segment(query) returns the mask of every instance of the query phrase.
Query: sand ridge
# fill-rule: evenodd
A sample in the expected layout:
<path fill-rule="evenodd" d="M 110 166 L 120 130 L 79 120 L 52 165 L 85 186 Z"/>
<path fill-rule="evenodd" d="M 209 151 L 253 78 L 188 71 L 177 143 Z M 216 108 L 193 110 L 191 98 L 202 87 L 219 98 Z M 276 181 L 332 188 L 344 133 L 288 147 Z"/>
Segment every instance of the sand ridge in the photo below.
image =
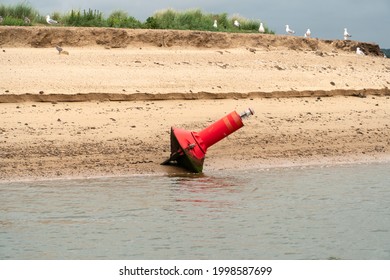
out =
<path fill-rule="evenodd" d="M 14 27 L 10 26 L 0 26 L 0 46 L 9 47 L 33 47 L 37 48 L 50 47 L 57 45 L 72 47 L 84 47 L 103 46 L 107 48 L 148 47 L 173 47 L 214 48 L 236 48 L 244 46 L 246 47 L 263 48 L 268 50 L 277 49 L 281 49 L 301 51 L 310 50 L 328 50 L 355 51 L 358 46 L 368 54 L 378 56 L 384 56 L 378 45 L 374 43 L 360 42 L 349 40 L 320 40 L 316 38 L 305 38 L 297 36 L 286 36 L 266 34 L 213 32 L 184 30 L 164 30 L 142 29 L 103 28 L 89 27 L 66 27 L 44 26 Z"/>

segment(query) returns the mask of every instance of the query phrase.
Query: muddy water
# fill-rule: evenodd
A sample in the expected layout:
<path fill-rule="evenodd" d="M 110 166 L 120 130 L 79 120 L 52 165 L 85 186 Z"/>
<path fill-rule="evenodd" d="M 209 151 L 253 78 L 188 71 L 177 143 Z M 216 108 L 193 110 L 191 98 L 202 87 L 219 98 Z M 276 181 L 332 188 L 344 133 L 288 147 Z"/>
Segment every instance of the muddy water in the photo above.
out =
<path fill-rule="evenodd" d="M 390 259 L 390 202 L 389 163 L 372 164 L 262 169 L 239 171 L 214 171 L 199 175 L 180 174 L 167 176 L 163 175 L 5 183 L 0 183 L 0 259 Z"/>

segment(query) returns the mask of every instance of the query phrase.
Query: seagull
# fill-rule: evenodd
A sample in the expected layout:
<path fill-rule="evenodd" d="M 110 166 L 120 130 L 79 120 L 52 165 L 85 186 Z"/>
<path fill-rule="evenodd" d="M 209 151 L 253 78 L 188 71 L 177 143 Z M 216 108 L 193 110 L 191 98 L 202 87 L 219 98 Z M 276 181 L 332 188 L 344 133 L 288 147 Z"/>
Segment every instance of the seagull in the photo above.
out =
<path fill-rule="evenodd" d="M 54 20 L 50 18 L 50 15 L 47 15 L 46 18 L 46 22 L 51 25 L 52 24 L 58 24 L 58 21 Z"/>
<path fill-rule="evenodd" d="M 238 20 L 235 20 L 234 23 L 234 27 L 235 25 L 238 29 L 240 26 L 240 22 L 239 24 Z"/>
<path fill-rule="evenodd" d="M 261 21 L 258 31 L 261 33 L 265 33 L 265 30 L 262 22 Z"/>
<path fill-rule="evenodd" d="M 304 38 L 310 38 L 311 37 L 311 33 L 310 29 L 307 29 L 306 33 L 304 34 Z"/>
<path fill-rule="evenodd" d="M 295 34 L 295 31 L 290 29 L 289 25 L 286 25 L 286 33 L 291 34 Z"/>
<path fill-rule="evenodd" d="M 365 53 L 359 48 L 361 47 L 357 47 L 356 52 L 357 55 L 363 55 L 364 57 Z"/>
<path fill-rule="evenodd" d="M 348 32 L 346 27 L 345 29 L 344 27 L 344 40 L 348 40 L 351 36 L 352 37 Z"/>
<path fill-rule="evenodd" d="M 28 17 L 24 17 L 24 23 L 26 24 L 30 24 L 31 22 L 31 21 Z"/>
<path fill-rule="evenodd" d="M 59 53 L 60 55 L 63 50 L 60 46 L 58 46 L 57 44 L 56 48 Z"/>
<path fill-rule="evenodd" d="M 214 20 L 214 22 L 213 27 L 216 28 L 218 27 L 217 22 L 217 20 Z"/>

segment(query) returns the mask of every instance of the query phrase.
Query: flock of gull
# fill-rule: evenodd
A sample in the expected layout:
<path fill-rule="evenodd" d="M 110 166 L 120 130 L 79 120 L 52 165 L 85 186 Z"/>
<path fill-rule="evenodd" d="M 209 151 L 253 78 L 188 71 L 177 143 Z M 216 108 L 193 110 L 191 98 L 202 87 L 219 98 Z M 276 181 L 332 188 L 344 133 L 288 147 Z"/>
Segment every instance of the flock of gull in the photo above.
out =
<path fill-rule="evenodd" d="M 343 34 L 344 40 L 349 40 L 350 37 L 353 37 L 348 33 L 347 28 L 344 28 L 344 32 Z M 295 31 L 290 28 L 289 25 L 286 25 L 286 33 L 289 34 L 295 34 Z M 309 38 L 311 37 L 311 33 L 310 29 L 307 29 L 307 30 L 303 36 L 305 37 L 303 38 Z M 260 32 L 260 28 L 262 24 L 261 22 L 259 29 L 259 33 Z"/>
<path fill-rule="evenodd" d="M 60 24 L 59 23 L 59 22 L 51 18 L 49 14 L 46 17 L 46 22 L 50 25 Z M 291 29 L 289 25 L 285 25 L 285 28 L 286 34 L 292 35 L 296 32 L 292 29 Z M 343 32 L 344 40 L 349 40 L 350 37 L 353 37 L 348 33 L 347 28 L 344 28 L 344 34 Z M 265 33 L 265 29 L 263 24 L 261 21 L 258 29 L 259 33 Z M 305 38 L 310 38 L 311 36 L 311 30 L 307 29 L 303 36 Z M 240 23 L 237 19 L 235 20 L 234 20 L 233 24 L 236 28 L 240 28 Z M 363 51 L 358 47 L 356 51 L 356 54 L 361 55 L 365 55 Z M 27 17 L 25 17 L 24 20 L 25 24 L 30 24 L 31 20 Z M 218 28 L 218 24 L 217 20 L 214 20 L 213 26 L 214 28 Z M 0 23 L 4 22 L 3 21 L 3 17 L 1 15 L 0 17 Z M 61 51 L 58 52 L 61 53 Z"/>
<path fill-rule="evenodd" d="M 286 25 L 285 26 L 285 30 L 286 34 L 291 35 L 295 34 L 295 32 L 288 24 Z M 344 28 L 344 31 L 343 36 L 344 40 L 348 40 L 353 36 L 349 34 L 347 28 Z M 261 21 L 258 29 L 259 33 L 265 33 L 265 29 L 263 24 Z M 305 38 L 310 38 L 311 36 L 311 30 L 309 29 L 307 29 L 303 36 Z M 365 53 L 358 47 L 357 46 L 356 53 L 358 55 L 365 55 Z M 234 20 L 233 25 L 238 28 L 240 28 L 240 24 L 238 20 Z M 214 28 L 218 28 L 218 24 L 217 20 L 214 20 L 213 26 Z"/>
<path fill-rule="evenodd" d="M 295 31 L 291 29 L 289 25 L 285 25 L 285 30 L 287 34 L 291 35 L 295 34 Z M 343 32 L 344 40 L 349 40 L 350 37 L 353 37 L 348 33 L 347 28 L 344 28 L 344 34 Z M 259 33 L 265 33 L 265 29 L 263 24 L 261 21 L 258 29 Z M 311 36 L 311 31 L 310 29 L 306 29 L 308 30 L 303 34 L 304 38 L 310 38 Z M 233 25 L 238 28 L 240 28 L 240 24 L 238 20 L 234 20 Z M 217 20 L 214 20 L 213 28 L 218 28 L 218 24 Z"/>

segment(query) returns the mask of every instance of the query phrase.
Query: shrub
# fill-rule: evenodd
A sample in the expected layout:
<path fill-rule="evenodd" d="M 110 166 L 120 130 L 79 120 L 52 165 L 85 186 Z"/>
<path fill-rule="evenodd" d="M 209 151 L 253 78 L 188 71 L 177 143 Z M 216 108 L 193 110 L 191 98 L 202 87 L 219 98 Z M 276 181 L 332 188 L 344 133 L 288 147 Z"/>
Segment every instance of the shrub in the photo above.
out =
<path fill-rule="evenodd" d="M 3 18 L 2 26 L 3 25 L 16 25 L 20 26 L 25 25 L 29 25 L 24 22 L 24 18 L 27 17 L 29 18 L 31 22 L 36 21 L 36 18 L 39 17 L 39 13 L 36 10 L 31 7 L 31 5 L 25 2 L 24 2 L 13 5 L 8 5 L 0 4 L 0 14 Z"/>
<path fill-rule="evenodd" d="M 215 14 L 205 13 L 198 9 L 194 9 L 181 12 L 170 9 L 159 11 L 152 16 L 147 18 L 144 24 L 132 16 L 128 16 L 127 12 L 118 10 L 111 13 L 107 19 L 103 17 L 103 13 L 97 10 L 90 9 L 81 11 L 72 9 L 68 14 L 62 14 L 54 11 L 50 17 L 58 21 L 63 25 L 70 26 L 97 27 L 132 28 L 168 29 L 187 30 L 201 30 L 231 32 L 250 32 L 257 33 L 261 22 L 244 18 L 238 15 L 234 15 L 229 18 L 227 13 Z M 10 6 L 0 4 L 0 14 L 3 18 L 3 25 L 32 25 L 24 23 L 24 18 L 28 17 L 32 24 L 37 23 L 46 24 L 45 16 L 41 15 L 26 2 Z M 240 28 L 235 27 L 233 23 L 236 18 L 241 24 Z M 218 29 L 212 27 L 215 19 L 218 23 Z M 275 33 L 269 30 L 265 25 L 265 33 Z"/>
<path fill-rule="evenodd" d="M 71 12 L 66 16 L 62 16 L 62 20 L 65 25 L 75 26 L 92 27 L 102 27 L 107 26 L 106 20 L 103 17 L 103 13 L 97 10 L 95 10 L 89 9 L 88 11 L 84 10 L 81 14 L 80 10 L 71 10 Z"/>
<path fill-rule="evenodd" d="M 129 17 L 126 12 L 117 10 L 119 11 L 114 11 L 109 17 L 107 20 L 107 24 L 109 27 L 124 28 L 140 28 L 143 26 L 142 23 L 133 17 Z"/>
<path fill-rule="evenodd" d="M 27 25 L 23 22 L 25 21 L 21 19 L 8 16 L 9 17 L 4 18 L 3 23 L 2 21 L 2 25 L 13 26 L 22 26 Z"/>
<path fill-rule="evenodd" d="M 148 17 L 146 20 L 145 25 L 144 23 L 145 28 L 156 29 L 158 29 L 158 25 L 157 20 L 156 18 L 152 16 L 153 17 Z"/>
<path fill-rule="evenodd" d="M 170 9 L 156 12 L 154 15 L 146 20 L 145 26 L 149 28 L 162 29 L 194 30 L 204 30 L 215 31 L 213 24 L 214 20 L 217 20 L 218 24 L 217 31 L 236 32 L 258 32 L 260 21 L 251 20 L 241 17 L 238 15 L 233 15 L 230 19 L 226 13 L 218 14 L 212 14 L 204 13 L 199 9 L 180 12 Z M 240 23 L 240 28 L 235 27 L 233 24 L 234 20 L 238 20 Z M 272 33 L 266 26 L 265 28 L 265 33 Z"/>

